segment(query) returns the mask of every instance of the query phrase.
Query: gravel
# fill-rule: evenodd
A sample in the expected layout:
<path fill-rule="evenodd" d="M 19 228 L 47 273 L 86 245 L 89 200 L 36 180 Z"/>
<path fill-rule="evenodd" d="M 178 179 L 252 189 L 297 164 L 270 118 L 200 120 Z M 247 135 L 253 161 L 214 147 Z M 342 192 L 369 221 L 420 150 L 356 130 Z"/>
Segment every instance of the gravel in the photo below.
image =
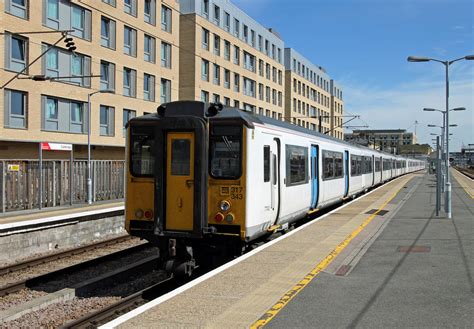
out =
<path fill-rule="evenodd" d="M 0 297 L 0 312 L 10 308 L 24 303 L 47 294 L 46 292 L 30 290 L 31 289 L 23 289 L 15 293 Z"/>
<path fill-rule="evenodd" d="M 43 309 L 24 315 L 17 319 L 0 324 L 0 329 L 39 328 L 57 328 L 66 323 L 72 321 L 92 312 L 103 308 L 120 300 L 120 297 L 95 297 L 93 298 L 74 298 L 72 300 L 50 305 Z"/>

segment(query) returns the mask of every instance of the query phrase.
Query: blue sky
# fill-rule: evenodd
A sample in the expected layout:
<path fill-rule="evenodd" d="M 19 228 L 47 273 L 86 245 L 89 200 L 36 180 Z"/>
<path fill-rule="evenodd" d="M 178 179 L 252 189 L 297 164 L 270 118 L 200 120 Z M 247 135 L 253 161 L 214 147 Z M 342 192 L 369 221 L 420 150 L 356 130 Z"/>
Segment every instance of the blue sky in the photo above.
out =
<path fill-rule="evenodd" d="M 343 88 L 346 112 L 359 115 L 372 128 L 400 128 L 414 131 L 414 121 L 418 120 L 417 133 L 420 143 L 431 143 L 430 131 L 438 133 L 439 129 L 427 128 L 427 124 L 442 124 L 442 114 L 423 112 L 422 107 L 445 109 L 444 65 L 435 62 L 423 63 L 407 63 L 406 58 L 410 55 L 426 56 L 443 60 L 457 58 L 474 53 L 474 2 L 470 0 L 233 0 L 231 1 L 264 26 L 275 28 L 285 41 L 285 46 L 294 48 L 314 63 L 323 67 Z M 467 107 L 467 112 L 450 112 L 450 122 L 459 125 L 453 131 L 451 150 L 459 150 L 462 144 L 474 143 L 474 61 L 462 61 L 454 63 L 450 70 L 451 91 L 450 98 L 450 107 Z M 355 124 L 365 124 L 360 120 Z"/>

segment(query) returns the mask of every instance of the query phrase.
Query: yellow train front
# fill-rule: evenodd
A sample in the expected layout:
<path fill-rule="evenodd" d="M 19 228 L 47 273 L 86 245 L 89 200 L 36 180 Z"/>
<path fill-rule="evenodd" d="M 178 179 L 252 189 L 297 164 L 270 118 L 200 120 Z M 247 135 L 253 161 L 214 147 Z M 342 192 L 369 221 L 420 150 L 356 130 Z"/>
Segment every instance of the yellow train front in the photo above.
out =
<path fill-rule="evenodd" d="M 127 178 L 125 210 L 126 218 L 126 229 L 131 235 L 146 239 L 159 247 L 163 265 L 169 272 L 190 274 L 197 263 L 201 265 L 207 265 L 227 255 L 235 255 L 241 252 L 245 235 L 244 227 L 245 219 L 245 186 L 243 160 L 245 143 L 243 126 L 247 124 L 244 113 L 237 110 L 220 112 L 221 106 L 192 101 L 181 101 L 166 104 L 159 107 L 157 113 L 135 118 L 129 122 L 127 132 Z"/>

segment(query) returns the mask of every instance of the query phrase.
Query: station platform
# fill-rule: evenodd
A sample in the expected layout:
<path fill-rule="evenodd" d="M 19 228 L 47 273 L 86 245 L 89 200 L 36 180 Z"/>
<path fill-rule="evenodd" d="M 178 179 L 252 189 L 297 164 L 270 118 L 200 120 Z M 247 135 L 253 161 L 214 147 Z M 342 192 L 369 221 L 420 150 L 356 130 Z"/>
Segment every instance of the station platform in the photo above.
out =
<path fill-rule="evenodd" d="M 71 206 L 39 209 L 10 212 L 0 214 L 0 230 L 11 229 L 19 227 L 42 224 L 52 222 L 62 221 L 66 219 L 72 219 L 113 212 L 119 212 L 124 210 L 124 202 L 122 201 L 95 202 L 93 205 L 83 204 Z"/>
<path fill-rule="evenodd" d="M 402 176 L 339 208 L 278 238 L 227 264 L 103 326 L 124 328 L 183 327 L 229 328 L 244 327 L 304 328 L 311 327 L 471 327 L 474 322 L 473 276 L 474 260 L 474 205 L 472 191 L 473 181 L 453 171 L 453 219 L 434 216 L 435 189 L 434 176 L 421 172 Z"/>

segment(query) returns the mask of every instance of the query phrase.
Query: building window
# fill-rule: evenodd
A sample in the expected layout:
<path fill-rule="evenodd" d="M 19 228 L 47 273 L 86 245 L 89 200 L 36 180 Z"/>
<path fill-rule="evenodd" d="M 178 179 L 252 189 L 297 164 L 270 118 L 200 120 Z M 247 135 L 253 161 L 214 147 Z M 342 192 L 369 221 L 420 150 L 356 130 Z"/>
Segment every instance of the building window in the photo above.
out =
<path fill-rule="evenodd" d="M 161 66 L 167 68 L 171 68 L 171 45 L 167 43 L 163 42 L 161 44 Z"/>
<path fill-rule="evenodd" d="M 220 24 L 220 8 L 216 5 L 214 5 L 214 23 L 219 26 Z"/>
<path fill-rule="evenodd" d="M 91 80 L 89 76 L 91 75 L 91 58 L 77 53 L 72 53 L 59 48 L 55 48 L 45 44 L 42 44 L 42 50 L 44 51 L 48 50 L 46 54 L 43 58 L 43 74 L 54 77 L 68 77 L 59 79 L 58 81 L 76 84 L 83 87 L 90 87 Z"/>
<path fill-rule="evenodd" d="M 56 98 L 48 96 L 42 96 L 42 130 L 76 133 L 85 133 L 86 131 L 84 123 L 87 121 L 85 117 L 86 111 L 86 104 L 81 102 L 65 99 Z"/>
<path fill-rule="evenodd" d="M 249 53 L 245 51 L 244 52 L 244 68 L 252 72 L 256 72 L 256 60 L 255 56 L 254 56 Z"/>
<path fill-rule="evenodd" d="M 206 91 L 202 90 L 201 93 L 201 101 L 205 103 L 208 103 L 209 101 L 209 93 Z"/>
<path fill-rule="evenodd" d="M 261 51 L 263 50 L 263 37 L 260 35 L 258 35 L 258 50 Z"/>
<path fill-rule="evenodd" d="M 4 110 L 4 126 L 8 128 L 27 128 L 27 93 L 22 91 L 12 90 L 5 89 L 4 96 L 4 101 L 5 105 Z"/>
<path fill-rule="evenodd" d="M 108 90 L 115 91 L 115 64 L 104 61 L 101 61 L 100 66 L 100 89 L 103 90 Z"/>
<path fill-rule="evenodd" d="M 24 19 L 28 19 L 28 10 L 29 0 L 5 0 L 5 11 L 13 15 Z"/>
<path fill-rule="evenodd" d="M 224 105 L 229 106 L 230 106 L 230 98 L 226 97 L 224 97 Z"/>
<path fill-rule="evenodd" d="M 161 17 L 161 22 L 162 30 L 167 32 L 171 33 L 172 29 L 172 10 L 169 8 L 163 5 L 162 4 Z"/>
<path fill-rule="evenodd" d="M 224 69 L 224 87 L 227 89 L 231 88 L 230 87 L 230 71 L 226 69 Z"/>
<path fill-rule="evenodd" d="M 234 107 L 236 108 L 240 108 L 240 102 L 238 100 L 234 100 Z"/>
<path fill-rule="evenodd" d="M 247 25 L 243 25 L 243 38 L 246 43 L 250 42 L 249 41 L 248 27 Z"/>
<path fill-rule="evenodd" d="M 202 80 L 207 81 L 209 81 L 209 61 L 202 59 L 201 72 L 201 76 Z"/>
<path fill-rule="evenodd" d="M 100 108 L 100 135 L 103 136 L 114 136 L 115 119 L 114 118 L 114 109 L 113 107 L 101 105 Z"/>
<path fill-rule="evenodd" d="M 116 29 L 116 25 L 115 21 L 109 19 L 109 18 L 102 16 L 101 19 L 101 45 L 108 48 L 115 49 Z"/>
<path fill-rule="evenodd" d="M 156 39 L 153 37 L 146 34 L 144 36 L 144 60 L 151 63 L 155 63 L 155 55 L 156 43 Z"/>
<path fill-rule="evenodd" d="M 123 109 L 123 137 L 126 137 L 126 126 L 127 124 L 131 119 L 136 117 L 136 111 L 127 109 Z"/>
<path fill-rule="evenodd" d="M 220 37 L 218 35 L 214 34 L 214 54 L 218 56 L 220 56 Z"/>
<path fill-rule="evenodd" d="M 91 41 L 91 11 L 71 3 L 68 1 L 46 0 L 45 15 L 43 15 L 43 24 L 51 28 L 58 30 L 75 30 L 69 33 L 77 37 Z"/>
<path fill-rule="evenodd" d="M 263 102 L 264 98 L 264 88 L 263 84 L 259 83 L 258 92 L 258 96 L 259 100 L 262 100 Z"/>
<path fill-rule="evenodd" d="M 251 30 L 251 37 L 250 42 L 251 40 L 251 46 L 254 47 L 256 46 L 256 35 L 254 30 Z"/>
<path fill-rule="evenodd" d="M 131 15 L 136 17 L 137 15 L 137 4 L 136 0 L 124 0 L 124 12 Z"/>
<path fill-rule="evenodd" d="M 203 28 L 202 31 L 202 48 L 208 50 L 209 50 L 209 32 L 208 30 Z"/>
<path fill-rule="evenodd" d="M 137 31 L 127 26 L 124 26 L 124 53 L 131 56 L 136 57 L 137 34 Z"/>
<path fill-rule="evenodd" d="M 209 0 L 203 0 L 202 3 L 202 15 L 206 18 L 210 17 L 209 16 Z"/>
<path fill-rule="evenodd" d="M 234 90 L 235 92 L 239 92 L 240 90 L 240 75 L 236 73 L 234 73 Z"/>
<path fill-rule="evenodd" d="M 216 94 L 213 94 L 213 102 L 216 103 L 220 103 L 220 95 Z"/>
<path fill-rule="evenodd" d="M 238 46 L 234 46 L 234 64 L 239 65 L 240 63 L 240 48 Z"/>
<path fill-rule="evenodd" d="M 26 67 L 27 63 L 27 39 L 20 37 L 11 35 L 6 33 L 5 38 L 5 56 L 6 68 L 13 71 L 20 72 Z"/>
<path fill-rule="evenodd" d="M 240 23 L 238 19 L 234 18 L 234 34 L 238 39 L 240 35 Z"/>
<path fill-rule="evenodd" d="M 255 81 L 244 77 L 243 79 L 244 95 L 250 96 L 251 97 L 255 97 L 255 93 L 256 89 L 255 87 L 256 83 Z"/>
<path fill-rule="evenodd" d="M 116 7 L 116 0 L 102 0 L 102 2 L 106 3 L 114 7 Z"/>
<path fill-rule="evenodd" d="M 144 0 L 144 21 L 150 24 L 155 25 L 156 23 L 156 0 Z"/>
<path fill-rule="evenodd" d="M 145 73 L 144 74 L 144 78 L 143 82 L 144 86 L 144 100 L 153 101 L 155 100 L 155 76 Z"/>
<path fill-rule="evenodd" d="M 132 69 L 125 67 L 124 66 L 123 73 L 123 95 L 125 96 L 132 97 L 136 97 L 136 71 Z"/>
<path fill-rule="evenodd" d="M 268 85 L 266 88 L 266 102 L 270 103 L 270 99 L 271 89 Z"/>
<path fill-rule="evenodd" d="M 224 59 L 229 61 L 230 59 L 230 49 L 231 45 L 229 41 L 225 40 L 224 41 Z"/>
<path fill-rule="evenodd" d="M 161 84 L 160 99 L 161 103 L 167 103 L 171 101 L 171 81 L 166 79 L 161 79 Z"/>
<path fill-rule="evenodd" d="M 224 12 L 224 28 L 228 33 L 230 30 L 230 14 L 226 12 Z"/>
<path fill-rule="evenodd" d="M 220 85 L 220 66 L 216 64 L 214 64 L 214 70 L 213 83 L 216 85 Z"/>

